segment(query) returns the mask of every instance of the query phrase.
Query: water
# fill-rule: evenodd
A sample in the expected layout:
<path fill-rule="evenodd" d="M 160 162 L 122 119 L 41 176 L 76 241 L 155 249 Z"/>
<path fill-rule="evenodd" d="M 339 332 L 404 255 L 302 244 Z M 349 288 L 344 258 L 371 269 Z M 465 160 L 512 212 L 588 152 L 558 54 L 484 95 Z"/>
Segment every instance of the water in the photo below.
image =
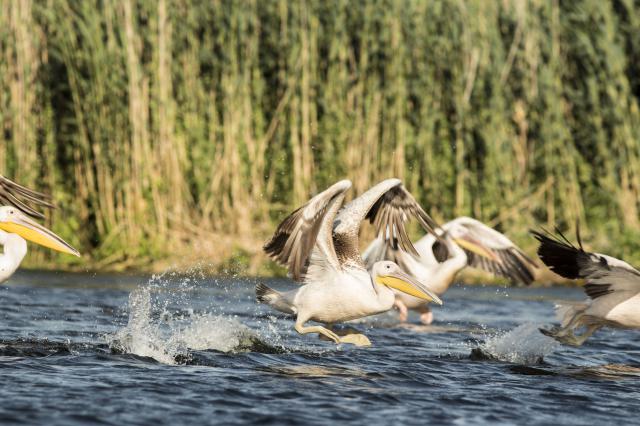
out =
<path fill-rule="evenodd" d="M 456 287 L 446 294 L 444 307 L 436 309 L 434 326 L 400 326 L 391 313 L 352 324 L 370 337 L 372 348 L 339 347 L 311 336 L 297 336 L 290 320 L 253 302 L 254 279 L 207 279 L 196 272 L 183 276 L 168 274 L 151 279 L 144 277 L 21 272 L 0 290 L 0 419 L 3 424 L 174 424 L 325 424 L 329 422 L 376 425 L 395 423 L 426 424 L 634 424 L 639 397 L 640 351 L 637 331 L 600 330 L 581 348 L 562 347 L 536 331 L 539 326 L 553 321 L 553 300 L 580 300 L 583 294 L 577 289 L 506 289 L 494 287 Z M 272 280 L 267 283 L 281 289 L 291 285 L 285 280 Z"/>

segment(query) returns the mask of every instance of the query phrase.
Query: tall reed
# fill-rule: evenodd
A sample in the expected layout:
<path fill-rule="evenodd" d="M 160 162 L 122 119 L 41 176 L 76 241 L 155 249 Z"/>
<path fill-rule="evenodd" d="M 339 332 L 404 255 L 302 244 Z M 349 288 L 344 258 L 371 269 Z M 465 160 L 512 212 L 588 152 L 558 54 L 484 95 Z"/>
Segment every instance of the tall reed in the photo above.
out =
<path fill-rule="evenodd" d="M 602 250 L 640 261 L 640 109 L 640 49 L 638 4 L 630 0 L 565 2 L 532 0 L 472 1 L 364 0 L 257 1 L 117 0 L 111 1 L 23 0 L 0 3 L 0 172 L 43 191 L 52 192 L 60 207 L 48 223 L 90 257 L 94 266 L 115 269 L 130 267 L 158 268 L 175 261 L 183 265 L 204 257 L 221 269 L 240 262 L 248 273 L 263 272 L 260 245 L 280 218 L 311 195 L 341 177 L 353 180 L 356 194 L 382 178 L 398 176 L 438 220 L 469 214 L 498 227 L 532 250 L 526 230 L 541 225 L 571 228 L 579 220 L 587 239 Z M 31 263 L 75 261 L 39 251 Z"/>

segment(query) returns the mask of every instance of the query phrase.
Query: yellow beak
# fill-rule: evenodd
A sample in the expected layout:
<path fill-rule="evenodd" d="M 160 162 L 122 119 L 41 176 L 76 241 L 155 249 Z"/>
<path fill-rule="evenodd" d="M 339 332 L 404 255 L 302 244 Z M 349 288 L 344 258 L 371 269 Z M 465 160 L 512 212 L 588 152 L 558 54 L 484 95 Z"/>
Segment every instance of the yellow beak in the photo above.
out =
<path fill-rule="evenodd" d="M 496 255 L 492 252 L 486 249 L 480 245 L 465 239 L 456 238 L 452 240 L 456 243 L 456 244 L 462 248 L 480 256 L 494 261 L 498 261 L 499 260 Z"/>
<path fill-rule="evenodd" d="M 441 299 L 424 285 L 404 272 L 395 272 L 390 274 L 377 276 L 375 281 L 379 284 L 393 288 L 410 295 L 424 300 L 431 301 L 439 305 L 443 304 Z"/>
<path fill-rule="evenodd" d="M 0 230 L 18 235 L 26 240 L 51 249 L 61 252 L 66 253 L 80 257 L 80 253 L 61 238 L 54 233 L 21 213 L 17 213 L 5 221 L 0 221 Z"/>

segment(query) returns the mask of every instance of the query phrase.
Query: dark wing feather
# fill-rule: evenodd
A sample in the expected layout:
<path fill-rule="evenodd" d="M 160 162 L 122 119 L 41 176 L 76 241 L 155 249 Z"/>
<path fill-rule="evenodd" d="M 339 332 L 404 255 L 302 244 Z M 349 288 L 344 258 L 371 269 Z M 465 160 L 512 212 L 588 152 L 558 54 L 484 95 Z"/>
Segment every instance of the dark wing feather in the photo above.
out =
<path fill-rule="evenodd" d="M 497 260 L 491 260 L 464 249 L 468 259 L 468 265 L 477 268 L 484 270 L 498 276 L 504 277 L 514 282 L 526 285 L 531 284 L 534 279 L 531 267 L 536 265 L 525 253 L 514 247 L 506 249 L 494 249 L 490 250 L 496 255 Z"/>
<path fill-rule="evenodd" d="M 365 216 L 376 229 L 378 235 L 389 241 L 393 250 L 401 249 L 416 256 L 418 254 L 406 231 L 405 222 L 411 217 L 416 218 L 422 227 L 429 232 L 435 232 L 436 224 L 417 202 L 413 196 L 405 189 L 403 185 L 399 184 L 384 192 L 372 206 Z"/>
<path fill-rule="evenodd" d="M 564 278 L 571 279 L 583 278 L 587 280 L 584 289 L 589 298 L 595 299 L 613 293 L 627 293 L 634 294 L 640 292 L 640 272 L 625 262 L 609 256 L 585 251 L 581 244 L 577 247 L 570 243 L 567 238 L 558 231 L 558 236 L 547 233 L 531 231 L 533 235 L 540 243 L 538 254 L 542 261 L 553 271 Z"/>
<path fill-rule="evenodd" d="M 344 193 L 352 184 L 348 181 L 341 181 L 311 199 L 308 203 L 294 211 L 278 226 L 273 236 L 263 247 L 264 251 L 272 258 L 282 265 L 288 267 L 289 272 L 294 280 L 301 281 L 309 265 L 309 258 L 314 247 L 326 215 L 332 210 L 336 210 L 334 203 L 343 199 Z M 323 248 L 328 244 L 326 251 L 332 251 L 330 237 L 328 242 L 324 242 Z"/>
<path fill-rule="evenodd" d="M 11 205 L 17 208 L 24 213 L 35 218 L 44 218 L 43 214 L 37 211 L 26 203 L 30 203 L 39 207 L 54 208 L 54 206 L 50 201 L 50 196 L 30 189 L 16 183 L 3 176 L 0 175 L 0 205 Z"/>

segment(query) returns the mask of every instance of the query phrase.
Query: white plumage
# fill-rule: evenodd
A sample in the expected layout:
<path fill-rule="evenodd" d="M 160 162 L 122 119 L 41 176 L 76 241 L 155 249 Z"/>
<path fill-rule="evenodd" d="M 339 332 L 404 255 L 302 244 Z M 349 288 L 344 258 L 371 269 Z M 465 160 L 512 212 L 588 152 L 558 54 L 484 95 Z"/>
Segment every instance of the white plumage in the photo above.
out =
<path fill-rule="evenodd" d="M 442 303 L 439 298 L 423 285 L 402 271 L 395 263 L 388 261 L 375 262 L 369 273 L 365 267 L 358 250 L 358 235 L 362 220 L 368 219 L 376 226 L 378 233 L 395 246 L 414 250 L 403 226 L 410 216 L 417 217 L 427 230 L 433 231 L 431 220 L 397 179 L 387 179 L 341 208 L 346 193 L 351 187 L 351 182 L 347 180 L 340 181 L 314 197 L 306 204 L 292 213 L 279 225 L 270 241 L 264 247 L 266 252 L 277 261 L 288 268 L 290 277 L 304 285 L 297 289 L 281 293 L 260 284 L 256 288 L 257 300 L 282 312 L 296 316 L 295 328 L 300 334 L 319 333 L 338 343 L 353 343 L 359 345 L 370 345 L 369 340 L 362 334 L 337 335 L 330 327 L 334 324 L 383 312 L 392 308 L 395 296 L 391 288 L 410 293 L 422 299 Z M 310 319 L 328 326 L 304 326 Z"/>

